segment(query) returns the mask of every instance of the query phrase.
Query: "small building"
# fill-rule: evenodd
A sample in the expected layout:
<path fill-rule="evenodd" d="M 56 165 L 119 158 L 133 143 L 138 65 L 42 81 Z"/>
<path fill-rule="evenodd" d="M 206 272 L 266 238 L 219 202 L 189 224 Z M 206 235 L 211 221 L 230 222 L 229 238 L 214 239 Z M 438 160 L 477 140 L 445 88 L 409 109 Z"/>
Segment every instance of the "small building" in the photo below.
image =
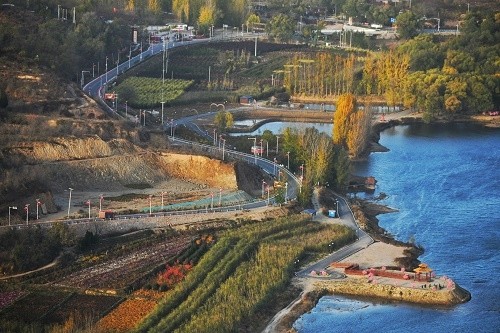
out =
<path fill-rule="evenodd" d="M 240 96 L 239 103 L 242 104 L 246 105 L 250 105 L 254 102 L 254 98 L 251 96 Z"/>
<path fill-rule="evenodd" d="M 105 219 L 109 219 L 114 218 L 114 212 L 112 211 L 106 210 L 108 211 L 100 211 L 98 216 L 100 217 L 98 218 Z"/>
<path fill-rule="evenodd" d="M 337 210 L 329 210 L 328 212 L 328 216 L 332 218 L 335 218 L 337 216 L 336 211 Z"/>

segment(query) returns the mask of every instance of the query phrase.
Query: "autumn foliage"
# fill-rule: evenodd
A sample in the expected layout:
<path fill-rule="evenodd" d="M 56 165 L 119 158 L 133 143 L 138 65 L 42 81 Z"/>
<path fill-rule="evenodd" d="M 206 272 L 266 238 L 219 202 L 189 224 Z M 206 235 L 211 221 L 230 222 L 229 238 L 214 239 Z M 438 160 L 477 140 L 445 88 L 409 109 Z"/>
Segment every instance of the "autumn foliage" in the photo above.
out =
<path fill-rule="evenodd" d="M 157 275 L 157 283 L 160 285 L 165 285 L 170 288 L 184 279 L 189 270 L 192 268 L 192 264 L 188 263 L 184 264 L 176 264 L 172 266 L 168 265 L 166 266 L 166 270 Z"/>

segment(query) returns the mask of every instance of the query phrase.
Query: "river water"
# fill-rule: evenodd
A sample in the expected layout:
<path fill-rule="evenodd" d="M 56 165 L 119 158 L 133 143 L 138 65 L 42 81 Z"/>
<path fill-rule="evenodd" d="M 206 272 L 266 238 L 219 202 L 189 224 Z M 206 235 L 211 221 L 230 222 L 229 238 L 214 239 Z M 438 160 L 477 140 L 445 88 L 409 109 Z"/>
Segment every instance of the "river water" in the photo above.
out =
<path fill-rule="evenodd" d="M 357 299 L 335 296 L 323 297 L 314 309 L 297 320 L 294 326 L 300 333 L 329 332 L 500 332 L 500 170 L 500 131 L 469 124 L 437 125 L 416 124 L 409 126 L 400 126 L 386 130 L 381 135 L 380 143 L 389 148 L 389 152 L 371 154 L 367 161 L 355 165 L 354 173 L 367 176 L 372 174 L 378 181 L 375 196 L 383 192 L 389 196 L 381 202 L 400 211 L 395 213 L 379 215 L 380 225 L 400 240 L 407 241 L 411 239 L 424 247 L 425 252 L 419 259 L 434 269 L 437 275 L 446 275 L 473 294 L 470 302 L 449 308 L 425 307 L 393 302 Z"/>

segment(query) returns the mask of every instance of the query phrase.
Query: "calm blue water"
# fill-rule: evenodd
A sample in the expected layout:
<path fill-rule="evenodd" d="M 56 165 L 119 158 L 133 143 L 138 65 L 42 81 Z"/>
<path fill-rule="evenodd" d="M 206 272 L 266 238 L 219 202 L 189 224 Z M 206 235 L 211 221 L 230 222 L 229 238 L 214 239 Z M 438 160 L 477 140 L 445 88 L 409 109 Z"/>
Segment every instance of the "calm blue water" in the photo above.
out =
<path fill-rule="evenodd" d="M 250 133 L 231 133 L 231 136 L 250 136 L 261 135 L 266 130 L 270 130 L 274 135 L 282 133 L 287 127 L 299 130 L 304 130 L 307 128 L 312 127 L 316 128 L 320 132 L 325 133 L 331 135 L 333 127 L 333 123 L 310 123 L 292 122 L 288 122 L 279 121 L 273 122 L 266 123 L 261 126 L 256 130 Z M 234 123 L 238 125 L 250 126 L 254 124 L 252 120 L 245 120 L 236 122 Z"/>
<path fill-rule="evenodd" d="M 412 237 L 425 248 L 425 254 L 419 258 L 431 266 L 438 275 L 448 275 L 473 295 L 470 302 L 446 309 L 385 302 L 381 303 L 333 296 L 322 298 L 314 310 L 304 315 L 294 324 L 299 333 L 321 332 L 500 332 L 500 216 L 500 130 L 490 130 L 470 125 L 457 124 L 453 125 L 423 125 L 401 126 L 382 132 L 380 143 L 389 148 L 390 152 L 372 154 L 367 161 L 356 165 L 355 173 L 362 175 L 374 175 L 378 181 L 375 195 L 384 192 L 389 197 L 381 202 L 400 211 L 378 216 L 381 225 L 398 239 L 406 241 Z"/>

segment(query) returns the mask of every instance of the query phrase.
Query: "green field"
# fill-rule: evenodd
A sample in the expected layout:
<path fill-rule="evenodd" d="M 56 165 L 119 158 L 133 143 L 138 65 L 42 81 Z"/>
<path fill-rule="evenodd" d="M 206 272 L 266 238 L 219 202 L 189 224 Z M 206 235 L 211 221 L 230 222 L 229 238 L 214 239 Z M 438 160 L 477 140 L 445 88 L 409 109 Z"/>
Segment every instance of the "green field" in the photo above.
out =
<path fill-rule="evenodd" d="M 185 90 L 189 88 L 194 82 L 190 80 L 172 79 L 167 79 L 144 77 L 129 77 L 116 87 L 119 98 L 127 100 L 129 105 L 136 108 L 151 108 L 160 106 L 162 101 L 168 103 L 174 100 L 183 94 Z"/>

